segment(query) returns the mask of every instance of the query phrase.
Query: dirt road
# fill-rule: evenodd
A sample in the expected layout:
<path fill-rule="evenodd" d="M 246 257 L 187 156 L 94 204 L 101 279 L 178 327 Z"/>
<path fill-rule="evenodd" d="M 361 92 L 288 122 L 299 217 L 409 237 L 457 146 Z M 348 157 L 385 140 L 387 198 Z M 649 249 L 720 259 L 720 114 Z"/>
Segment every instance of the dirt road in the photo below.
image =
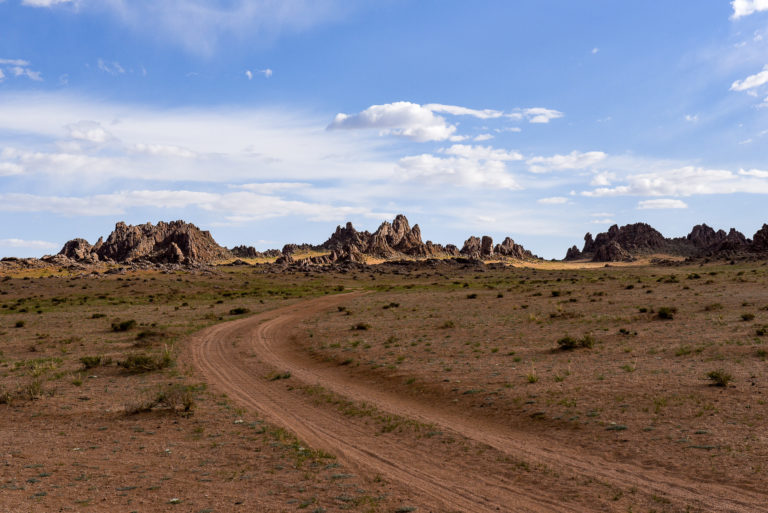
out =
<path fill-rule="evenodd" d="M 259 412 L 268 420 L 289 429 L 311 446 L 336 454 L 344 463 L 364 475 L 378 475 L 409 490 L 420 511 L 529 512 L 613 510 L 608 502 L 598 500 L 597 491 L 583 483 L 599 483 L 600 489 L 634 490 L 641 504 L 644 498 L 664 497 L 665 510 L 749 513 L 768 510 L 765 495 L 718 484 L 697 482 L 693 477 L 611 460 L 610 455 L 588 454 L 553 442 L 542 435 L 519 432 L 498 423 L 461 414 L 438 404 L 400 395 L 376 384 L 352 377 L 345 369 L 318 362 L 299 351 L 288 335 L 299 319 L 309 318 L 350 298 L 349 294 L 308 300 L 263 314 L 213 326 L 193 336 L 187 348 L 187 356 L 216 390 L 225 393 L 236 403 Z M 330 406 L 314 403 L 307 396 L 265 379 L 264 365 L 281 372 L 289 371 L 294 384 L 319 385 L 348 399 L 374 405 L 380 410 L 432 425 L 490 447 L 505 458 L 489 458 L 486 467 L 467 463 L 459 454 L 450 458 L 425 446 L 400 443 L 397 437 L 379 436 L 368 427 L 345 416 Z M 523 461 L 542 471 L 541 479 L 516 479 L 504 461 Z"/>

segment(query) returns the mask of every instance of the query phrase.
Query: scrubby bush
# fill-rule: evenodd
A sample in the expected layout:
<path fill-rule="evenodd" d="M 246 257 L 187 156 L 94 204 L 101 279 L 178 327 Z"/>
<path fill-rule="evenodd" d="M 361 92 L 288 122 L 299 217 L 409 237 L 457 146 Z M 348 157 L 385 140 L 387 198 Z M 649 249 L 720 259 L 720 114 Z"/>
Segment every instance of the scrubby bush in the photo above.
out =
<path fill-rule="evenodd" d="M 115 332 L 123 332 L 128 331 L 134 328 L 137 324 L 136 320 L 131 319 L 131 320 L 122 321 L 116 320 L 111 324 L 111 329 Z"/>
<path fill-rule="evenodd" d="M 190 412 L 194 407 L 194 393 L 196 388 L 192 386 L 177 384 L 169 384 L 159 388 L 156 392 L 135 403 L 126 405 L 126 412 L 130 414 L 136 414 L 142 412 L 149 411 L 156 408 L 164 408 L 176 411 Z"/>
<path fill-rule="evenodd" d="M 85 370 L 86 370 L 98 367 L 102 364 L 103 356 L 84 356 L 79 359 L 81 365 L 82 363 Z"/>
<path fill-rule="evenodd" d="M 660 307 L 657 312 L 657 318 L 664 320 L 672 320 L 677 312 L 677 307 Z"/>
<path fill-rule="evenodd" d="M 152 355 L 144 353 L 133 353 L 126 356 L 125 360 L 119 361 L 118 365 L 133 373 L 138 373 L 149 372 L 166 368 L 172 364 L 173 360 L 170 348 L 166 347 L 161 355 Z"/>
<path fill-rule="evenodd" d="M 594 347 L 595 341 L 594 337 L 589 334 L 585 334 L 581 339 L 577 339 L 568 335 L 558 340 L 557 343 L 561 350 L 572 350 L 578 348 L 590 348 Z"/>
<path fill-rule="evenodd" d="M 243 307 L 238 307 L 230 310 L 229 313 L 231 315 L 241 315 L 249 313 L 251 311 L 247 308 Z"/>
<path fill-rule="evenodd" d="M 741 318 L 743 321 L 748 322 L 754 320 L 755 316 L 753 313 L 743 313 L 742 315 L 741 313 Z"/>
<path fill-rule="evenodd" d="M 732 381 L 733 377 L 731 374 L 721 369 L 718 369 L 707 373 L 707 377 L 713 382 L 712 384 L 716 386 L 725 387 Z"/>
<path fill-rule="evenodd" d="M 363 322 L 361 322 L 356 324 L 351 327 L 352 330 L 367 330 L 371 329 L 372 326 L 370 324 Z"/>

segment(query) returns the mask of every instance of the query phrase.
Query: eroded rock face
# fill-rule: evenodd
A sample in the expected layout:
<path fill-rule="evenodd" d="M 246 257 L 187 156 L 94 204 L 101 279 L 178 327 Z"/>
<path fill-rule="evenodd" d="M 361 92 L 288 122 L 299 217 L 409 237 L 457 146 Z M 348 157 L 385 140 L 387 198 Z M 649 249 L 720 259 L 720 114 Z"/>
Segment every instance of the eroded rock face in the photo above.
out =
<path fill-rule="evenodd" d="M 581 258 L 582 257 L 582 253 L 575 244 L 574 246 L 573 246 L 567 250 L 565 258 L 566 261 L 573 260 L 577 260 Z"/>
<path fill-rule="evenodd" d="M 756 252 L 768 253 L 768 224 L 763 224 L 762 228 L 755 233 L 753 237 L 753 240 L 751 249 Z"/>
<path fill-rule="evenodd" d="M 705 224 L 703 224 L 694 226 L 691 232 L 687 235 L 686 239 L 694 246 L 702 249 L 710 247 L 723 242 L 726 238 L 727 234 L 722 230 L 715 231 L 714 229 Z"/>
<path fill-rule="evenodd" d="M 482 240 L 475 236 L 471 236 L 464 242 L 463 246 L 459 253 L 470 258 L 479 259 L 481 255 L 482 245 Z"/>
<path fill-rule="evenodd" d="M 67 242 L 60 253 L 77 261 L 90 262 L 99 260 L 124 263 L 141 261 L 165 264 L 181 264 L 210 263 L 231 257 L 231 252 L 217 244 L 208 231 L 202 231 L 194 225 L 183 221 L 174 221 L 169 223 L 159 222 L 156 226 L 150 223 L 134 226 L 121 222 L 117 223 L 114 230 L 104 242 L 101 238 L 93 247 L 80 238 Z"/>
<path fill-rule="evenodd" d="M 600 262 L 615 262 L 630 261 L 634 260 L 633 256 L 626 250 L 615 240 L 612 240 L 604 245 L 599 246 L 593 258 L 593 261 Z"/>
<path fill-rule="evenodd" d="M 513 239 L 506 237 L 502 243 L 495 246 L 494 250 L 495 254 L 507 257 L 522 260 L 536 258 L 530 251 L 525 249 L 522 245 L 515 243 Z"/>

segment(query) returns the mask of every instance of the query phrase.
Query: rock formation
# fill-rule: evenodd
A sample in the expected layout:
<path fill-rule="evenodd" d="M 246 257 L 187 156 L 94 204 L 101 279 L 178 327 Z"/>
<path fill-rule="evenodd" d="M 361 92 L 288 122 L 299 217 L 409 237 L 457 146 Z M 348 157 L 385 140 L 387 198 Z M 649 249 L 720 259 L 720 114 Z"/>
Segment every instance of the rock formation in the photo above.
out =
<path fill-rule="evenodd" d="M 116 224 L 115 229 L 104 242 L 102 238 L 93 246 L 83 239 L 75 239 L 66 243 L 59 254 L 80 262 L 112 261 L 121 263 L 138 262 L 147 262 L 163 264 L 188 264 L 211 263 L 233 256 L 228 250 L 218 245 L 208 231 L 203 231 L 192 224 L 181 221 L 174 221 L 169 223 L 159 222 L 156 226 L 149 223 L 135 226 L 120 222 Z"/>
<path fill-rule="evenodd" d="M 275 249 L 271 249 L 261 252 L 250 246 L 241 245 L 229 249 L 233 256 L 240 258 L 271 258 L 278 257 L 282 254 L 280 250 Z"/>
<path fill-rule="evenodd" d="M 768 253 L 768 224 L 755 234 L 755 242 L 749 239 L 732 227 L 728 233 L 723 230 L 715 230 L 705 224 L 695 225 L 687 236 L 676 238 L 666 238 L 659 232 L 645 223 L 636 223 L 620 227 L 612 225 L 607 232 L 598 234 L 593 240 L 591 233 L 587 233 L 584 238 L 584 247 L 580 252 L 575 245 L 567 250 L 565 260 L 588 259 L 598 262 L 630 261 L 638 257 L 657 253 L 689 258 L 705 257 L 712 258 L 732 258 L 750 253 Z"/>

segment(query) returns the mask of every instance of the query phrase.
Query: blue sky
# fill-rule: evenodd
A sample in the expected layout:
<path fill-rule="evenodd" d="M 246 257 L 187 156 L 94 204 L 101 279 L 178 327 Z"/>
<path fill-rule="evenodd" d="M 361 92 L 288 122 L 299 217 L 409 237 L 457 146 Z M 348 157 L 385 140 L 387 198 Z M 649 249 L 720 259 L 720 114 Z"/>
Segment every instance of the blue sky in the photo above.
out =
<path fill-rule="evenodd" d="M 559 258 L 588 231 L 596 233 L 615 223 L 648 222 L 669 236 L 684 235 L 700 221 L 719 228 L 736 227 L 751 236 L 768 217 L 768 0 L 696 0 L 631 2 L 552 0 L 487 1 L 195 0 L 0 0 L 0 256 L 36 256 L 57 251 L 69 238 L 106 236 L 120 219 L 133 224 L 182 218 L 210 230 L 223 245 L 249 244 L 264 249 L 290 242 L 323 242 L 338 224 L 350 219 L 358 228 L 374 230 L 381 221 L 403 212 L 434 242 L 461 244 L 468 235 L 510 236 L 541 256 Z"/>

